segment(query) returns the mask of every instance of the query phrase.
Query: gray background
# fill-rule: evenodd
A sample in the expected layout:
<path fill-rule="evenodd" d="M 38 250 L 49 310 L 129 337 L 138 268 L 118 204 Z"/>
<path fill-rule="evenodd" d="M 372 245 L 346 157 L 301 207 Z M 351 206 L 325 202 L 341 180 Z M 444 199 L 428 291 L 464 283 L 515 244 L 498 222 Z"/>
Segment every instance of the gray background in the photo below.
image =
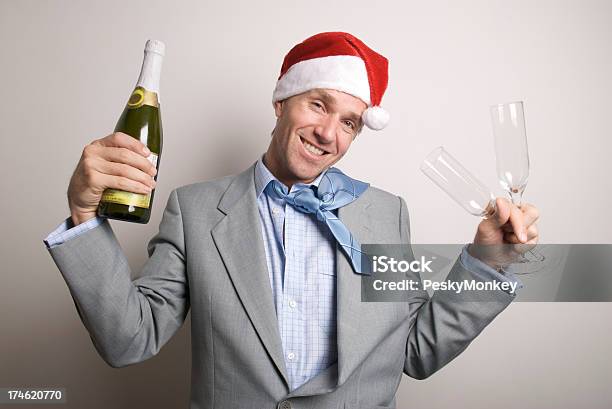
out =
<path fill-rule="evenodd" d="M 434 146 L 443 145 L 501 196 L 496 180 L 488 104 L 524 99 L 532 165 L 526 199 L 541 208 L 541 241 L 548 243 L 612 243 L 609 214 L 612 139 L 609 130 L 612 59 L 612 3 L 603 1 L 397 1 L 219 2 L 103 1 L 0 1 L 0 119 L 2 182 L 2 283 L 0 287 L 0 386 L 55 386 L 68 388 L 68 408 L 187 407 L 190 364 L 189 321 L 155 359 L 124 369 L 111 369 L 98 357 L 78 317 L 65 283 L 40 240 L 69 214 L 65 198 L 68 181 L 85 144 L 110 133 L 136 81 L 146 38 L 165 40 L 167 53 L 162 74 L 161 96 L 165 143 L 153 216 L 149 225 L 112 223 L 134 271 L 146 261 L 145 243 L 154 235 L 171 188 L 240 171 L 266 149 L 274 120 L 270 99 L 284 54 L 296 43 L 319 31 L 340 30 L 352 32 L 390 59 L 390 84 L 382 105 L 393 115 L 389 127 L 383 132 L 364 131 L 338 166 L 353 176 L 404 196 L 410 208 L 415 243 L 458 243 L 471 241 L 478 220 L 461 210 L 418 171 L 419 162 Z M 511 306 L 457 359 L 425 382 L 403 378 L 398 397 L 399 407 L 600 408 L 612 406 L 611 304 L 520 303 Z"/>

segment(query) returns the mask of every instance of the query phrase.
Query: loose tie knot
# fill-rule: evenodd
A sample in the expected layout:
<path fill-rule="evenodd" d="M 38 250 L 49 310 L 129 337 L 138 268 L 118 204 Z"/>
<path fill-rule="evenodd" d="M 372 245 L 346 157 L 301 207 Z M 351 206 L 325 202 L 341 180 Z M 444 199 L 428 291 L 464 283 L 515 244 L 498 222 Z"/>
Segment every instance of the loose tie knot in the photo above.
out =
<path fill-rule="evenodd" d="M 341 246 L 350 259 L 355 271 L 361 273 L 361 246 L 342 222 L 336 217 L 332 211 L 348 204 L 357 199 L 367 188 L 368 184 L 351 178 L 342 173 L 339 169 L 330 168 L 322 177 L 318 187 L 308 186 L 290 192 L 277 180 L 272 181 L 272 192 L 279 198 L 301 212 L 315 214 L 318 220 L 326 224 L 336 240 Z"/>

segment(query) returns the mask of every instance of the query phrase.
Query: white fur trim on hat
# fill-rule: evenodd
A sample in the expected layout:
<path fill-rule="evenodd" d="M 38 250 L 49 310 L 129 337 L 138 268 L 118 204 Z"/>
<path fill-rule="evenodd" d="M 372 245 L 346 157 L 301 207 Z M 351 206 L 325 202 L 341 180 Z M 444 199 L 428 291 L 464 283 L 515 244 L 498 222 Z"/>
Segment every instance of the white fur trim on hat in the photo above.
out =
<path fill-rule="evenodd" d="M 273 95 L 273 102 L 281 100 L 317 88 L 327 88 L 344 92 L 359 98 L 370 106 L 370 87 L 364 61 L 360 58 L 355 56 L 339 55 L 316 58 L 302 61 L 291 66 L 277 82 Z"/>

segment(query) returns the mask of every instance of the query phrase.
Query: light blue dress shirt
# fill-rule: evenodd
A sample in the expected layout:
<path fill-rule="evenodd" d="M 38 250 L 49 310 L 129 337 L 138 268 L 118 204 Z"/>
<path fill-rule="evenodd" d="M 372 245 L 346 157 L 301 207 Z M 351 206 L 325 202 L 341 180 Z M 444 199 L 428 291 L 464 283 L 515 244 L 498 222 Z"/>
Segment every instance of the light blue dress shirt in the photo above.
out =
<path fill-rule="evenodd" d="M 255 167 L 255 186 L 265 247 L 268 270 L 275 304 L 287 371 L 292 391 L 337 361 L 336 313 L 336 242 L 329 228 L 313 214 L 302 213 L 271 192 L 273 186 L 271 182 L 276 179 L 260 159 Z M 318 186 L 321 176 L 309 184 L 298 183 L 291 186 L 292 191 L 311 185 Z"/>
<path fill-rule="evenodd" d="M 316 215 L 300 212 L 269 192 L 270 182 L 276 179 L 260 158 L 255 167 L 255 187 L 270 281 L 290 386 L 293 391 L 337 361 L 336 307 L 336 244 L 333 236 L 325 224 L 317 220 Z M 75 227 L 69 217 L 43 240 L 48 247 L 57 246 L 100 225 L 104 219 L 97 216 Z M 518 282 L 521 288 L 520 281 L 511 273 L 502 274 L 469 254 L 465 245 L 459 258 L 464 267 L 488 280 Z M 294 184 L 291 191 L 309 185 L 318 186 L 321 176 L 309 184 Z"/>

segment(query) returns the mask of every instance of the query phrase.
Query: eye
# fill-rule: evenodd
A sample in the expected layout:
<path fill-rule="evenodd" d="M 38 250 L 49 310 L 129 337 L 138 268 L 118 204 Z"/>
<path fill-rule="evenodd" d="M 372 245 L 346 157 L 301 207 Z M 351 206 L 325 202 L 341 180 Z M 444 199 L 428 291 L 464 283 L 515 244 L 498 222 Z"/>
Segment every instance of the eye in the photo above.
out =
<path fill-rule="evenodd" d="M 323 104 L 321 102 L 317 101 L 311 101 L 311 105 L 316 109 L 318 110 L 322 110 L 323 108 Z"/>
<path fill-rule="evenodd" d="M 354 122 L 350 120 L 346 120 L 342 122 L 344 123 L 344 125 L 350 129 L 352 131 L 354 131 L 356 127 Z"/>

